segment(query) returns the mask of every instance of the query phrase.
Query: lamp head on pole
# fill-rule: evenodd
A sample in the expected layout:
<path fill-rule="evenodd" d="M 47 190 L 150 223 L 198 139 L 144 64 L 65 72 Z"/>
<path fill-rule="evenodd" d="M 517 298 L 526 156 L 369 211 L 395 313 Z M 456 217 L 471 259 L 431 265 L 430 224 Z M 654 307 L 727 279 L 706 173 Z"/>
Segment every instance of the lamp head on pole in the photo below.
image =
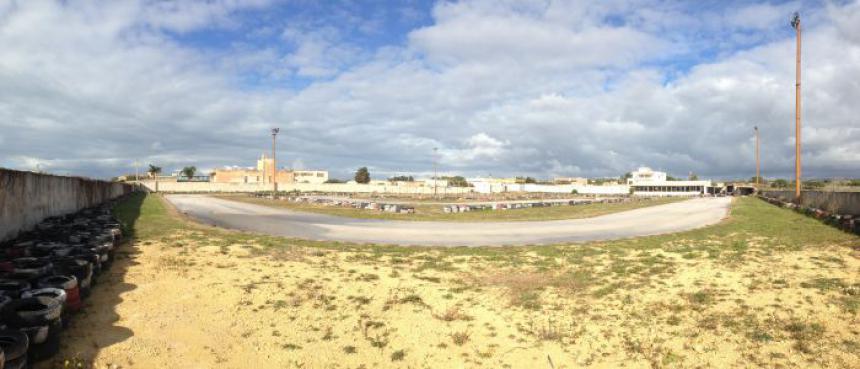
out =
<path fill-rule="evenodd" d="M 795 12 L 792 17 L 791 24 L 791 25 L 794 29 L 798 29 L 800 26 L 800 17 L 798 12 Z"/>
<path fill-rule="evenodd" d="M 278 134 L 279 132 L 279 128 L 274 128 L 270 130 L 272 131 L 271 132 L 273 136 Z"/>

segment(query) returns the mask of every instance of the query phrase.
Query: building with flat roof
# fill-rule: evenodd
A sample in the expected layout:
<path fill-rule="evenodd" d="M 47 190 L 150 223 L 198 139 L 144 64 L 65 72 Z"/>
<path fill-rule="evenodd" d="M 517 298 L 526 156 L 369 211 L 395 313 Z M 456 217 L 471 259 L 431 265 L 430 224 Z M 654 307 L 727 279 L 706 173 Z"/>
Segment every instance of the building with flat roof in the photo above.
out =
<path fill-rule="evenodd" d="M 274 160 L 262 154 L 255 167 L 228 167 L 215 169 L 210 181 L 217 183 L 247 183 L 270 184 L 277 180 L 277 182 L 282 184 L 301 183 L 321 184 L 329 180 L 328 171 L 304 170 L 299 171 L 288 169 L 281 169 L 275 170 L 274 165 Z"/>
<path fill-rule="evenodd" d="M 669 180 L 666 172 L 655 171 L 647 167 L 640 167 L 635 171 L 630 173 L 631 175 L 626 182 L 630 187 L 630 193 L 639 196 L 695 196 L 707 194 L 714 194 L 722 192 L 722 184 L 715 185 L 711 180 Z"/>

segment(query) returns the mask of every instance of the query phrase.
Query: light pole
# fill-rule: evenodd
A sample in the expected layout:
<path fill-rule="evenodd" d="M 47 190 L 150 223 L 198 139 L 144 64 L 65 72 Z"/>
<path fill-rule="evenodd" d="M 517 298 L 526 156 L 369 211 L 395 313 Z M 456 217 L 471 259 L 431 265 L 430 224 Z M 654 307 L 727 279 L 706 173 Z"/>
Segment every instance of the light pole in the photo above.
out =
<path fill-rule="evenodd" d="M 433 159 L 434 175 L 433 180 L 434 194 L 434 198 L 437 198 L 438 175 L 437 174 L 437 152 L 438 148 L 434 146 L 433 151 Z"/>
<path fill-rule="evenodd" d="M 273 199 L 275 199 L 278 190 L 277 187 L 277 176 L 276 153 L 276 137 L 279 132 L 279 128 L 271 128 L 272 140 L 272 156 L 273 162 L 272 169 L 273 173 L 272 177 L 273 183 Z"/>
<path fill-rule="evenodd" d="M 795 124 L 796 133 L 795 152 L 796 159 L 795 162 L 795 174 L 796 178 L 795 185 L 795 196 L 798 200 L 801 195 L 801 23 L 799 15 L 796 11 L 792 17 L 791 25 L 796 31 L 796 101 Z"/>
<path fill-rule="evenodd" d="M 756 168 L 756 189 L 758 192 L 760 185 L 760 145 L 759 130 L 757 126 L 754 127 L 755 133 L 755 146 Z"/>

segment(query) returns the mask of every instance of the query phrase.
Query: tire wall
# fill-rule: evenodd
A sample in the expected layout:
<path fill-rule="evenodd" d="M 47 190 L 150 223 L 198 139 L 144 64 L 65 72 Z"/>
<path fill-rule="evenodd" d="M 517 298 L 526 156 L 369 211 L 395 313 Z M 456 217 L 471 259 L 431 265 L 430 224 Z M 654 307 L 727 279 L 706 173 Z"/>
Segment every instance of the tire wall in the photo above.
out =
<path fill-rule="evenodd" d="M 801 202 L 797 205 L 825 210 L 834 214 L 847 215 L 860 215 L 860 192 L 837 192 L 815 191 L 803 191 L 801 195 Z M 761 191 L 764 196 L 778 199 L 789 202 L 797 203 L 794 198 L 794 191 Z"/>
<path fill-rule="evenodd" d="M 20 232 L 29 230 L 45 218 L 73 213 L 84 208 L 95 206 L 133 191 L 131 185 L 74 177 L 59 176 L 17 171 L 0 168 L 0 242 L 13 238 Z"/>

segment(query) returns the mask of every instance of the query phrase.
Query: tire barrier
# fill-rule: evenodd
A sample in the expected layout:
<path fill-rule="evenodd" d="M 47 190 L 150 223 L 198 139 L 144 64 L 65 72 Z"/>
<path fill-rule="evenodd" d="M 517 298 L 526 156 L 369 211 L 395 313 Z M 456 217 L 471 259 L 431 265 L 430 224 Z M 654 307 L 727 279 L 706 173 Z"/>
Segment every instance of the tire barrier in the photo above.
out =
<path fill-rule="evenodd" d="M 853 214 L 835 214 L 829 211 L 822 209 L 800 205 L 774 197 L 770 197 L 764 194 L 760 194 L 759 198 L 771 204 L 781 207 L 791 209 L 797 212 L 817 219 L 828 225 L 836 227 L 844 231 L 860 235 L 860 216 Z"/>
<path fill-rule="evenodd" d="M 389 203 L 382 203 L 373 201 L 346 199 L 338 199 L 309 196 L 294 196 L 285 198 L 288 202 L 312 204 L 335 207 L 342 207 L 359 209 L 382 212 L 407 214 L 411 214 L 415 212 L 415 208 L 409 205 Z M 256 197 L 260 198 L 266 196 L 257 194 Z"/>
<path fill-rule="evenodd" d="M 113 201 L 99 207 L 87 209 L 71 215 L 49 218 L 38 224 L 34 230 L 21 234 L 16 239 L 0 244 L 0 369 L 13 368 L 27 368 L 30 364 L 51 358 L 59 351 L 62 331 L 77 312 L 84 308 L 83 302 L 89 295 L 98 277 L 111 266 L 116 250 L 122 239 L 121 227 L 110 211 Z"/>
<path fill-rule="evenodd" d="M 500 202 L 477 204 L 455 204 L 445 205 L 442 209 L 444 213 L 459 213 L 475 211 L 490 211 L 520 209 L 549 207 L 564 206 L 572 206 L 602 203 L 619 203 L 635 201 L 649 201 L 651 198 L 641 198 L 637 199 L 629 198 L 616 197 L 612 198 L 602 198 L 584 199 L 562 200 L 526 201 Z"/>
<path fill-rule="evenodd" d="M 478 203 L 448 204 L 442 206 L 442 212 L 447 213 L 458 213 L 476 211 L 503 210 L 561 206 L 571 206 L 598 203 L 616 203 L 634 201 L 649 201 L 649 197 L 635 199 L 627 197 L 594 197 L 596 198 L 572 199 L 553 199 L 529 201 L 529 200 Z M 397 203 L 385 203 L 366 200 L 324 197 L 323 196 L 301 196 L 278 197 L 278 199 L 296 203 L 301 203 L 335 207 L 341 207 L 383 212 L 410 214 L 415 213 L 415 207 Z M 260 198 L 272 198 L 265 194 L 253 194 L 252 196 Z"/>

